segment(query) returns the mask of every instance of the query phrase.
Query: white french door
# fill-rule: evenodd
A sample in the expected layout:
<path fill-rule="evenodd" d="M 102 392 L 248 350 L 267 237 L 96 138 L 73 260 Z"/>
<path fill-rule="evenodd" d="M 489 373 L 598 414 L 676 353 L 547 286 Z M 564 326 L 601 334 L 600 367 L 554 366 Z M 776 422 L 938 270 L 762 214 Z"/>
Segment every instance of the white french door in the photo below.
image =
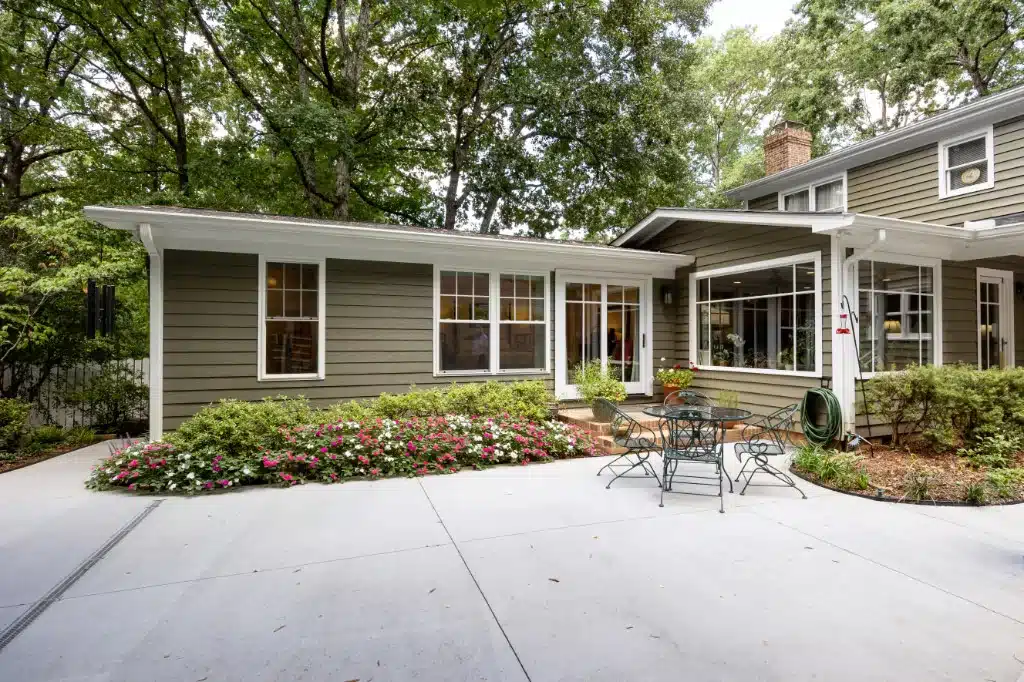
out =
<path fill-rule="evenodd" d="M 572 380 L 575 368 L 584 362 L 597 361 L 624 384 L 629 394 L 649 393 L 650 342 L 649 319 L 649 283 L 642 280 L 597 277 L 572 273 L 556 272 L 556 393 L 559 398 L 576 398 L 579 394 Z"/>
<path fill-rule="evenodd" d="M 1014 367 L 1015 350 L 1013 308 L 1013 272 L 978 268 L 977 274 L 978 338 L 978 364 L 981 369 Z"/>

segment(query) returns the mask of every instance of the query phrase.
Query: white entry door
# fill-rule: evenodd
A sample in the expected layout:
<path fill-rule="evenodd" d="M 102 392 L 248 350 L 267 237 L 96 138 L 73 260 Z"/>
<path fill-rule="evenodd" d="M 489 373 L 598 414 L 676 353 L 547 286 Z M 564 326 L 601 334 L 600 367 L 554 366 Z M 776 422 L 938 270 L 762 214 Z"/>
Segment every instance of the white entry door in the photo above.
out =
<path fill-rule="evenodd" d="M 1013 367 L 1015 351 L 1013 309 L 1013 272 L 978 268 L 977 278 L 978 326 L 978 362 L 981 369 Z"/>
<path fill-rule="evenodd" d="M 579 394 L 572 380 L 574 369 L 583 363 L 597 360 L 614 376 L 624 383 L 628 394 L 647 393 L 649 367 L 648 296 L 646 283 L 642 280 L 598 278 L 556 272 L 556 392 L 559 398 L 576 398 Z"/>

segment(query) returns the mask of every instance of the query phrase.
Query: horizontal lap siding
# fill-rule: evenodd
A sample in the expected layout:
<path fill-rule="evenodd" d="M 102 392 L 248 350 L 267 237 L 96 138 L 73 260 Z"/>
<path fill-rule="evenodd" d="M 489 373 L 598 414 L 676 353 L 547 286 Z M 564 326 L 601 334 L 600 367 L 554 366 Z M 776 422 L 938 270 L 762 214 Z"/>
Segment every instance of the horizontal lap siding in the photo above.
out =
<path fill-rule="evenodd" d="M 652 349 L 653 371 L 657 371 L 658 367 L 669 366 L 679 363 L 686 364 L 687 360 L 686 356 L 678 354 L 676 348 L 676 330 L 677 316 L 681 303 L 681 299 L 675 280 L 655 279 L 653 283 L 653 340 Z M 667 305 L 664 301 L 664 294 L 667 291 L 672 293 L 672 303 Z M 660 384 L 655 386 L 656 395 L 659 399 L 664 396 Z"/>
<path fill-rule="evenodd" d="M 771 194 L 762 196 L 748 201 L 748 210 L 757 211 L 778 211 L 778 196 L 775 192 Z"/>
<path fill-rule="evenodd" d="M 967 220 L 981 220 L 1024 210 L 1024 117 L 994 127 L 993 136 L 994 143 L 995 185 L 992 189 L 940 200 L 938 187 L 939 169 L 938 145 L 934 144 L 852 170 L 848 174 L 848 210 L 853 212 L 949 225 L 961 224 Z"/>
<path fill-rule="evenodd" d="M 253 400 L 279 395 L 304 395 L 317 404 L 375 397 L 384 391 L 401 392 L 413 385 L 428 386 L 487 379 L 470 377 L 434 377 L 432 348 L 433 276 L 431 265 L 328 260 L 326 276 L 326 377 L 323 381 L 257 382 L 257 300 L 258 256 L 245 254 L 169 251 L 165 253 L 164 380 L 165 428 L 173 428 L 201 407 L 222 398 Z M 502 379 L 543 378 L 552 387 L 551 374 L 492 377 Z"/>
<path fill-rule="evenodd" d="M 1024 281 L 1024 259 L 1017 257 L 1009 257 L 966 262 L 943 262 L 943 363 L 950 364 L 961 362 L 975 365 L 978 361 L 977 274 L 978 267 L 1013 272 L 1015 282 Z M 1024 301 L 1014 294 L 1013 300 L 1014 310 L 1015 362 L 1016 366 L 1024 366 Z"/>
<path fill-rule="evenodd" d="M 826 236 L 814 235 L 807 229 L 678 222 L 658 235 L 649 248 L 692 255 L 696 258 L 693 268 L 680 269 L 677 276 L 678 302 L 675 330 L 675 359 L 685 362 L 689 360 L 689 274 L 694 271 L 744 264 L 817 251 L 821 251 L 823 313 L 820 333 L 823 340 L 823 370 L 826 377 L 831 375 L 831 309 L 830 240 Z M 694 379 L 692 389 L 708 393 L 713 399 L 720 391 L 733 391 L 739 394 L 742 407 L 759 414 L 764 414 L 800 401 L 808 389 L 818 387 L 822 384 L 818 378 L 798 377 L 782 375 L 701 370 Z"/>

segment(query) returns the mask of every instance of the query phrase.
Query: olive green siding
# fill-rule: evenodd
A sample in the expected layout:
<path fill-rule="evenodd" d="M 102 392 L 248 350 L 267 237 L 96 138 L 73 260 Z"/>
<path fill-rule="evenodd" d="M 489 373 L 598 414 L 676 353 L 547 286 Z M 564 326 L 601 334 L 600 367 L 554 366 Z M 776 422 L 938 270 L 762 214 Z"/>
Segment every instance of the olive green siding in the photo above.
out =
<path fill-rule="evenodd" d="M 165 428 L 171 429 L 204 405 L 221 398 L 253 400 L 276 395 L 303 395 L 318 404 L 378 396 L 382 391 L 401 392 L 413 384 L 422 386 L 452 383 L 453 378 L 433 377 L 432 330 L 432 292 L 433 274 L 432 265 L 328 260 L 326 275 L 326 358 L 325 379 L 316 381 L 257 381 L 258 256 L 245 254 L 169 251 L 165 252 L 164 379 Z M 544 378 L 553 387 L 551 374 L 494 376 L 498 379 Z M 457 381 L 473 381 L 475 377 L 459 377 Z"/>
<path fill-rule="evenodd" d="M 748 201 L 748 210 L 773 211 L 778 211 L 778 197 L 777 193 L 772 193 L 752 200 Z"/>
<path fill-rule="evenodd" d="M 938 144 L 933 144 L 848 171 L 848 208 L 850 212 L 958 226 L 967 220 L 981 220 L 1024 210 L 1024 117 L 994 126 L 994 188 L 946 199 L 939 199 L 939 167 Z"/>
<path fill-rule="evenodd" d="M 975 365 L 978 361 L 977 271 L 979 267 L 1013 272 L 1015 282 L 1024 282 L 1024 259 L 1017 257 L 943 263 L 943 363 L 948 364 L 959 362 Z M 1024 366 L 1024 301 L 1014 294 L 1013 304 L 1015 347 L 1014 365 Z"/>
<path fill-rule="evenodd" d="M 382 392 L 407 391 L 410 385 L 427 386 L 488 379 L 509 380 L 540 378 L 554 388 L 554 294 L 550 295 L 551 372 L 531 375 L 500 375 L 492 377 L 433 377 L 433 265 L 329 260 L 326 271 L 326 363 L 324 381 L 257 381 L 258 256 L 247 254 L 180 251 L 166 251 L 165 259 L 164 369 L 164 427 L 171 430 L 204 405 L 222 398 L 253 400 L 279 395 L 304 395 L 317 404 L 375 397 Z M 663 305 L 662 287 L 674 285 L 671 279 L 654 281 L 652 354 L 655 358 L 675 356 L 677 294 L 671 306 Z"/>
<path fill-rule="evenodd" d="M 812 234 L 809 229 L 701 223 L 688 223 L 680 221 L 662 232 L 648 245 L 651 249 L 689 254 L 696 258 L 693 268 L 679 270 L 677 278 L 678 300 L 675 329 L 675 358 L 684 362 L 689 360 L 689 276 L 691 272 L 743 264 L 753 264 L 761 261 L 817 251 L 821 251 L 823 313 L 820 333 L 823 341 L 823 376 L 831 376 L 831 306 L 830 239 L 826 236 Z M 800 401 L 807 389 L 821 386 L 819 378 L 768 374 L 700 370 L 691 387 L 715 397 L 719 391 L 734 391 L 739 394 L 742 407 L 762 414 Z"/>

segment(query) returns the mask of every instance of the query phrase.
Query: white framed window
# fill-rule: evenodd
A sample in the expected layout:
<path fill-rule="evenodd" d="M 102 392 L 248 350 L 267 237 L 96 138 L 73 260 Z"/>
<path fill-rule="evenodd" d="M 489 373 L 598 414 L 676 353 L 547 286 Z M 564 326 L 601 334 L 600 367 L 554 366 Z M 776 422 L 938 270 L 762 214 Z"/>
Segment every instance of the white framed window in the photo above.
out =
<path fill-rule="evenodd" d="M 861 260 L 856 267 L 859 327 L 857 331 L 861 367 L 866 376 L 883 371 L 899 371 L 912 365 L 941 364 L 941 338 L 933 331 L 940 328 L 941 304 L 941 261 L 934 259 L 888 254 L 876 256 L 877 260 Z"/>
<path fill-rule="evenodd" d="M 474 270 L 436 266 L 434 274 L 434 375 L 488 375 L 513 373 L 536 374 L 550 372 L 549 295 L 549 273 L 525 272 L 518 270 Z"/>
<path fill-rule="evenodd" d="M 984 129 L 975 131 L 940 142 L 938 147 L 939 165 L 939 198 L 948 198 L 984 190 L 994 188 L 994 153 L 993 128 L 990 126 Z"/>
<path fill-rule="evenodd" d="M 821 251 L 695 273 L 690 277 L 690 360 L 703 370 L 819 376 L 822 370 L 821 299 Z"/>
<path fill-rule="evenodd" d="M 846 205 L 846 193 L 847 179 L 845 171 L 842 175 L 824 179 L 809 185 L 778 193 L 778 210 L 784 212 L 844 212 Z"/>
<path fill-rule="evenodd" d="M 325 299 L 326 261 L 322 259 L 290 259 L 259 255 L 258 332 L 258 380 L 319 380 L 325 377 Z"/>

